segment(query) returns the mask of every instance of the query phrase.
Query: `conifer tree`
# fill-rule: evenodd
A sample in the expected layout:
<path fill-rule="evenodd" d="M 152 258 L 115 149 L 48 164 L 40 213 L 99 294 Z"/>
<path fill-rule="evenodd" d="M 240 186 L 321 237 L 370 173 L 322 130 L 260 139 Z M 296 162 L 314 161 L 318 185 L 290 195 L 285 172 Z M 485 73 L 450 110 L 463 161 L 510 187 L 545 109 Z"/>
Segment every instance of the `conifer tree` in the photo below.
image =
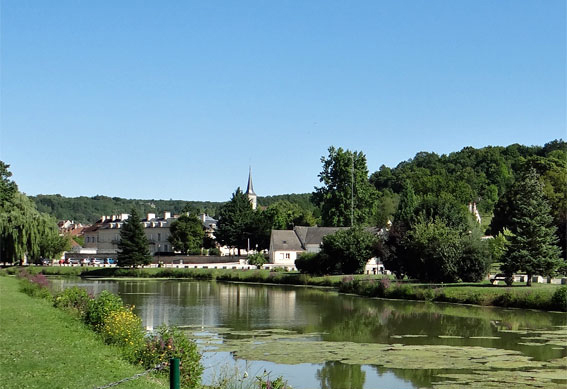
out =
<path fill-rule="evenodd" d="M 544 196 L 543 185 L 534 169 L 530 169 L 512 188 L 511 199 L 511 219 L 510 230 L 513 235 L 509 239 L 510 243 L 505 256 L 502 270 L 509 275 L 518 270 L 526 272 L 528 279 L 527 283 L 530 287 L 532 275 L 552 276 L 560 264 L 560 249 L 557 244 L 556 229 L 554 225 L 550 207 Z"/>
<path fill-rule="evenodd" d="M 415 210 L 418 205 L 419 200 L 414 191 L 410 181 L 405 181 L 396 212 L 394 216 L 394 221 L 388 232 L 385 240 L 379 244 L 379 251 L 386 268 L 394 273 L 398 279 L 402 279 L 407 273 L 408 269 L 408 265 L 411 259 L 411 254 L 404 242 L 405 237 L 410 229 L 415 218 Z"/>
<path fill-rule="evenodd" d="M 129 266 L 146 265 L 150 263 L 152 258 L 148 248 L 149 244 L 142 225 L 137 211 L 133 208 L 128 219 L 123 223 L 120 234 L 120 241 L 118 245 L 118 265 L 124 267 Z"/>

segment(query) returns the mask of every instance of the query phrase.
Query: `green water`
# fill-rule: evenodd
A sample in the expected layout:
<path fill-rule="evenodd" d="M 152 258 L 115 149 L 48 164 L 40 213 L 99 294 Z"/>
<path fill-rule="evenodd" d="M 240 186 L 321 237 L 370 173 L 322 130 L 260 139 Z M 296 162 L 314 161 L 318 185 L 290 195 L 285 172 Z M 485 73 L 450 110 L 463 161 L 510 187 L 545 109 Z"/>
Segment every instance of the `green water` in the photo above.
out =
<path fill-rule="evenodd" d="M 79 285 L 95 293 L 107 290 L 119 294 L 127 304 L 135 305 L 135 310 L 149 329 L 164 323 L 181 326 L 202 346 L 206 382 L 214 381 L 221 371 L 247 371 L 251 375 L 261 374 L 266 368 L 273 378 L 283 374 L 294 388 L 418 388 L 501 387 L 503 383 L 510 383 L 513 388 L 567 387 L 567 314 L 559 313 L 416 302 L 370 299 L 340 294 L 324 289 L 196 281 L 154 280 L 95 281 L 56 279 L 51 282 L 57 288 Z"/>

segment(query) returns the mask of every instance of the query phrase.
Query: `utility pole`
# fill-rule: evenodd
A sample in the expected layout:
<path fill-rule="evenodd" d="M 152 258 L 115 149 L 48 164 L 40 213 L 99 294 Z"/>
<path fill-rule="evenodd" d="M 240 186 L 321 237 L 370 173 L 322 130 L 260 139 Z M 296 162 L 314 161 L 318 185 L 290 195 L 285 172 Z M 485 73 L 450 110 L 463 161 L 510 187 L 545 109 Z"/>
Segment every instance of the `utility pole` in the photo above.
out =
<path fill-rule="evenodd" d="M 351 157 L 352 164 L 351 167 L 351 227 L 353 227 L 354 217 L 354 152 L 352 152 Z"/>

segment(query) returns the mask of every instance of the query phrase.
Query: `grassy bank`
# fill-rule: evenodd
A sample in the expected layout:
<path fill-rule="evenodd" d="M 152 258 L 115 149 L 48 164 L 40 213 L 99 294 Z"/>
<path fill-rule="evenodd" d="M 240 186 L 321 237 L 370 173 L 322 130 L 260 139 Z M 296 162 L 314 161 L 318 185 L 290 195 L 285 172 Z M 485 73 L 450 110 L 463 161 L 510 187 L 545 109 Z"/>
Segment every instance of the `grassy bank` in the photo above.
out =
<path fill-rule="evenodd" d="M 140 278 L 165 278 L 192 279 L 294 285 L 303 285 L 333 287 L 344 293 L 351 293 L 369 297 L 446 302 L 545 310 L 567 311 L 567 287 L 547 284 L 534 284 L 530 288 L 523 283 L 516 283 L 511 287 L 500 285 L 491 285 L 488 281 L 471 284 L 453 284 L 435 285 L 404 282 L 400 283 L 378 275 L 333 276 L 315 277 L 299 273 L 277 272 L 266 270 L 243 270 L 172 268 L 145 268 L 141 269 L 107 268 L 31 267 L 30 270 L 48 275 L 68 275 L 78 275 L 84 277 L 94 277 L 113 278 L 117 277 Z M 16 268 L 3 270 L 17 272 Z"/>
<path fill-rule="evenodd" d="M 351 293 L 363 296 L 397 299 L 443 302 L 480 305 L 544 310 L 549 311 L 567 311 L 567 287 L 563 286 L 546 284 L 535 284 L 531 288 L 521 284 L 517 284 L 511 287 L 492 285 L 488 282 L 471 284 L 440 284 L 394 283 L 389 280 L 372 281 L 354 280 L 342 281 L 338 290 L 345 293 Z"/>
<path fill-rule="evenodd" d="M 4 274 L 11 275 L 17 275 L 20 270 L 25 269 L 28 273 L 33 275 L 38 274 L 43 274 L 47 276 L 53 275 L 60 276 L 67 276 L 71 277 L 80 276 L 84 273 L 97 269 L 96 267 L 70 266 L 35 266 L 13 266 L 1 269 L 0 272 Z"/>
<path fill-rule="evenodd" d="M 18 291 L 19 281 L 12 277 L 0 277 L 0 341 L 2 348 L 0 355 L 0 388 L 92 388 L 114 382 L 141 372 L 142 370 L 122 360 L 114 348 L 103 344 L 99 337 L 85 326 L 77 319 L 60 310 L 54 308 L 47 301 L 30 297 Z M 134 381 L 121 384 L 120 388 L 168 388 L 167 383 L 161 382 L 152 377 L 145 376 Z"/>

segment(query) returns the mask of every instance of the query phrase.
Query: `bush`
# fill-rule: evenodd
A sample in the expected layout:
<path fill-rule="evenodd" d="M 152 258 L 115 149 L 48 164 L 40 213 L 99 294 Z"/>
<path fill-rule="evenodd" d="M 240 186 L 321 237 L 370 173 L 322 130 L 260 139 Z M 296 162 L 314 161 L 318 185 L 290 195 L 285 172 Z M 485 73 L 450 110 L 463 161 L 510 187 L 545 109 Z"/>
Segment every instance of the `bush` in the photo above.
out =
<path fill-rule="evenodd" d="M 20 287 L 20 291 L 32 297 L 37 297 L 49 300 L 52 300 L 53 297 L 51 293 L 48 288 L 49 284 L 47 278 L 42 274 L 37 274 L 33 275 L 29 273 L 24 269 L 18 272 L 17 277 L 22 279 Z"/>
<path fill-rule="evenodd" d="M 128 307 L 123 309 L 111 312 L 105 317 L 100 329 L 101 334 L 104 340 L 108 344 L 113 344 L 121 347 L 126 358 L 132 362 L 137 361 L 137 352 L 142 347 L 144 339 L 144 332 L 142 329 L 142 323 L 140 318 L 132 312 L 132 308 Z"/>
<path fill-rule="evenodd" d="M 123 309 L 123 303 L 120 297 L 107 291 L 103 291 L 97 298 L 88 301 L 84 322 L 96 329 L 100 329 L 99 327 L 103 324 L 106 317 L 115 311 L 119 311 Z"/>
<path fill-rule="evenodd" d="M 88 303 L 92 298 L 85 289 L 74 286 L 75 287 L 68 288 L 63 291 L 54 297 L 54 307 L 70 310 L 75 312 L 80 318 L 84 318 L 88 307 Z"/>
<path fill-rule="evenodd" d="M 256 266 L 259 268 L 267 262 L 265 255 L 262 253 L 256 253 L 249 256 L 248 257 L 248 264 Z"/>
<path fill-rule="evenodd" d="M 320 253 L 315 253 L 303 252 L 295 262 L 296 268 L 302 273 L 306 273 L 312 275 L 324 275 L 326 268 L 324 268 L 324 262 Z"/>
<path fill-rule="evenodd" d="M 200 362 L 201 357 L 197 349 L 196 343 L 188 339 L 181 331 L 176 328 L 164 325 L 158 328 L 157 333 L 145 339 L 145 344 L 138 353 L 137 360 L 147 369 L 168 361 L 174 357 L 180 359 L 180 374 L 182 388 L 196 388 L 200 387 L 201 376 L 203 371 L 203 367 Z"/>
<path fill-rule="evenodd" d="M 552 297 L 551 302 L 552 308 L 561 311 L 567 311 L 567 286 L 562 286 L 555 291 Z"/>
<path fill-rule="evenodd" d="M 221 253 L 219 248 L 213 247 L 208 250 L 208 254 L 211 256 L 220 256 Z"/>
<path fill-rule="evenodd" d="M 41 298 L 48 300 L 52 300 L 53 297 L 50 291 L 46 288 L 37 283 L 31 281 L 26 279 L 21 280 L 20 291 L 32 297 L 36 297 Z"/>
<path fill-rule="evenodd" d="M 347 230 L 340 230 L 323 238 L 320 255 L 321 260 L 320 263 L 323 274 L 358 274 L 363 273 L 368 259 L 374 256 L 374 248 L 377 242 L 376 235 L 360 227 L 353 227 Z"/>

